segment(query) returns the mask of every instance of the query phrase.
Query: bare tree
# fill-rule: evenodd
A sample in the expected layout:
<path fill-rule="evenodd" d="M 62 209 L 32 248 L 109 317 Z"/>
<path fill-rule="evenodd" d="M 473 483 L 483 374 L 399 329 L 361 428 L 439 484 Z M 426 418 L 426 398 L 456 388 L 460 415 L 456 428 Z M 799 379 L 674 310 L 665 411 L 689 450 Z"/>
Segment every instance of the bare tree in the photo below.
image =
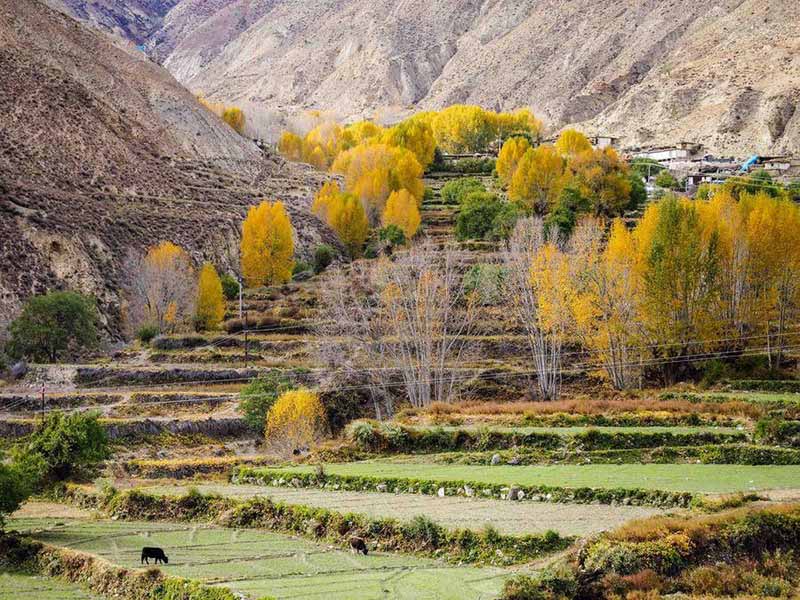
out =
<path fill-rule="evenodd" d="M 391 414 L 393 410 L 389 389 L 397 379 L 414 407 L 426 406 L 435 401 L 448 402 L 454 397 L 458 372 L 453 368 L 462 358 L 475 316 L 474 302 L 464 291 L 462 278 L 451 247 L 439 252 L 432 243 L 427 242 L 394 257 L 373 263 L 358 263 L 351 266 L 349 272 L 341 271 L 328 286 L 325 302 L 331 323 L 325 327 L 328 334 L 334 333 L 347 341 L 350 352 L 328 348 L 329 363 L 336 363 L 340 369 L 368 373 L 369 385 L 378 414 Z"/>

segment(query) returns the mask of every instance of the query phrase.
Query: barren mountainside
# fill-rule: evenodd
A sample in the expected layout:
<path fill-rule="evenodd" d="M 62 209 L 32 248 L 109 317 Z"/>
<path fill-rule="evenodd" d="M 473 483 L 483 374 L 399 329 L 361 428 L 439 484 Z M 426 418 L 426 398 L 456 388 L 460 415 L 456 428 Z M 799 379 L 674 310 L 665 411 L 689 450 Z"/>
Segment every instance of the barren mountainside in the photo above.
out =
<path fill-rule="evenodd" d="M 530 105 L 553 128 L 580 122 L 587 131 L 620 135 L 627 146 L 692 140 L 703 141 L 711 151 L 732 153 L 800 151 L 800 21 L 795 0 L 625 0 L 403 0 L 324 0 L 306 3 L 293 0 L 178 0 L 146 43 L 153 56 L 193 91 L 203 91 L 212 98 L 292 111 L 308 107 L 335 109 L 343 116 L 367 115 L 387 106 L 435 108 L 454 103 L 476 103 L 492 109 Z"/>
<path fill-rule="evenodd" d="M 112 330 L 119 326 L 122 307 L 119 291 L 127 279 L 122 267 L 127 255 L 166 239 L 185 246 L 197 263 L 213 259 L 219 267 L 229 271 L 235 267 L 240 222 L 249 206 L 265 198 L 283 200 L 288 206 L 302 251 L 310 252 L 321 239 L 335 244 L 332 232 L 309 213 L 310 200 L 325 176 L 265 154 L 196 102 L 195 98 L 165 71 L 138 52 L 115 46 L 109 39 L 35 0 L 0 0 L 0 195 L 0 321 L 7 322 L 29 295 L 55 288 L 75 289 L 96 295 Z"/>

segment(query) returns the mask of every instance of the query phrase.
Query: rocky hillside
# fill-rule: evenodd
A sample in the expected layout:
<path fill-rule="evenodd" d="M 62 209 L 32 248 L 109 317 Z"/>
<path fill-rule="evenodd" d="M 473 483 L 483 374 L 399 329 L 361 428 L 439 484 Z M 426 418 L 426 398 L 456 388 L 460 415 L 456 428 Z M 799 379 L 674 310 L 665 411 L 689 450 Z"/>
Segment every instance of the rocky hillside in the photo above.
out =
<path fill-rule="evenodd" d="M 359 0 L 179 0 L 147 42 L 151 54 L 192 90 L 205 92 L 213 98 L 292 111 L 307 107 L 334 108 L 344 116 L 364 115 L 387 106 L 433 108 L 459 102 L 476 103 L 493 109 L 529 105 L 553 127 L 581 122 L 587 130 L 621 135 L 625 145 L 698 140 L 715 152 L 800 151 L 800 21 L 795 0 L 639 0 L 624 2 L 611 0 Z"/>
<path fill-rule="evenodd" d="M 320 240 L 335 243 L 332 232 L 309 213 L 311 198 L 322 183 L 322 175 L 263 153 L 196 102 L 195 98 L 164 70 L 140 53 L 113 45 L 109 38 L 34 0 L 0 0 L 0 155 L 0 321 L 9 321 L 27 296 L 54 288 L 78 289 L 96 295 L 112 331 L 119 330 L 121 306 L 120 291 L 125 278 L 122 266 L 127 255 L 166 238 L 185 246 L 196 261 L 211 259 L 224 269 L 233 269 L 236 262 L 239 224 L 249 206 L 264 198 L 279 198 L 287 203 L 302 250 L 309 253 Z"/>

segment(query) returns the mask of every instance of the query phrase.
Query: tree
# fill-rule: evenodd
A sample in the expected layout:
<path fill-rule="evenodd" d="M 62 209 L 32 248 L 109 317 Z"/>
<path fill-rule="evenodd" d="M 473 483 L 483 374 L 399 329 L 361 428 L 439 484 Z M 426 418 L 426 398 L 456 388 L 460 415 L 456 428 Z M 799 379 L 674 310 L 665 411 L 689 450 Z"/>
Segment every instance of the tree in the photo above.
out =
<path fill-rule="evenodd" d="M 277 147 L 280 154 L 289 160 L 294 161 L 301 161 L 303 158 L 303 139 L 299 136 L 291 132 L 285 131 L 281 134 Z"/>
<path fill-rule="evenodd" d="M 240 288 L 238 281 L 231 274 L 226 273 L 221 276 L 221 283 L 225 299 L 231 301 L 237 299 L 239 294 Z"/>
<path fill-rule="evenodd" d="M 499 154 L 496 165 L 497 173 L 501 180 L 506 186 L 510 185 L 520 160 L 531 147 L 531 145 L 527 139 L 522 137 L 510 137 L 504 144 Z"/>
<path fill-rule="evenodd" d="M 299 389 L 283 392 L 270 409 L 266 417 L 265 435 L 266 441 L 272 450 L 290 456 L 293 450 L 309 447 L 318 442 L 324 437 L 327 429 L 325 410 L 316 393 L 306 389 Z"/>
<path fill-rule="evenodd" d="M 187 327 L 194 313 L 194 306 L 196 298 L 196 283 L 194 267 L 190 258 L 184 249 L 166 240 L 156 246 L 150 248 L 144 257 L 129 256 L 127 263 L 130 281 L 128 293 L 130 300 L 130 317 L 134 330 L 144 325 L 155 325 L 163 334 Z"/>
<path fill-rule="evenodd" d="M 241 245 L 241 264 L 243 276 L 248 286 L 273 285 L 288 282 L 291 278 L 293 265 L 294 245 L 291 222 L 282 202 L 277 201 L 273 203 L 265 201 L 257 206 L 251 207 L 244 221 Z"/>
<path fill-rule="evenodd" d="M 274 403 L 281 394 L 292 389 L 290 381 L 278 371 L 271 371 L 252 379 L 241 391 L 239 395 L 240 399 L 239 409 L 244 419 L 253 430 L 263 435 L 267 416 Z"/>
<path fill-rule="evenodd" d="M 222 114 L 222 119 L 238 133 L 244 135 L 246 119 L 245 115 L 241 109 L 237 107 L 226 107 Z"/>
<path fill-rule="evenodd" d="M 97 327 L 99 319 L 94 300 L 74 292 L 51 292 L 44 295 L 31 298 L 26 304 L 21 315 L 10 324 L 9 330 L 10 338 L 5 350 L 13 357 L 20 358 L 24 357 L 39 362 L 55 362 L 95 348 L 98 342 Z"/>
<path fill-rule="evenodd" d="M 213 264 L 206 262 L 201 269 L 199 277 L 195 317 L 196 324 L 202 330 L 216 329 L 222 321 L 225 315 L 225 297 L 221 280 Z"/>
<path fill-rule="evenodd" d="M 394 224 L 403 231 L 406 240 L 412 239 L 419 229 L 421 222 L 421 218 L 416 200 L 407 190 L 404 189 L 391 193 L 387 201 L 382 218 L 382 222 L 383 228 Z"/>
<path fill-rule="evenodd" d="M 519 161 L 509 188 L 509 198 L 528 214 L 543 215 L 550 211 L 557 201 L 569 178 L 564 168 L 564 161 L 551 145 L 543 145 L 538 147 L 527 150 Z"/>
<path fill-rule="evenodd" d="M 495 220 L 503 208 L 503 204 L 497 195 L 485 192 L 473 192 L 466 197 L 456 219 L 455 236 L 460 241 L 471 239 L 488 239 L 492 232 Z"/>
<path fill-rule="evenodd" d="M 322 188 L 316 197 L 312 207 L 312 212 L 331 227 L 348 250 L 350 256 L 354 258 L 360 256 L 369 231 L 369 223 L 362 202 L 352 194 L 342 192 L 336 182 L 327 182 Z"/>
<path fill-rule="evenodd" d="M 15 461 L 19 464 L 36 465 L 30 469 L 38 471 L 36 490 L 43 490 L 57 483 L 73 479 L 88 480 L 95 476 L 102 462 L 111 456 L 108 437 L 96 414 L 52 412 L 48 414 L 44 421 L 30 437 L 26 445 L 17 451 Z"/>
<path fill-rule="evenodd" d="M 573 157 L 569 164 L 570 169 L 574 175 L 574 184 L 580 191 L 582 196 L 590 201 L 592 211 L 597 216 L 620 216 L 630 204 L 631 184 L 627 166 L 612 148 L 608 147 L 603 149 L 592 150 L 580 153 Z"/>
<path fill-rule="evenodd" d="M 413 153 L 420 165 L 425 169 L 433 162 L 436 143 L 431 126 L 422 120 L 412 118 L 404 121 L 387 130 L 383 135 L 382 141 L 387 145 L 406 149 Z"/>
<path fill-rule="evenodd" d="M 631 171 L 629 174 L 629 180 L 631 185 L 630 198 L 629 202 L 626 208 L 629 210 L 636 210 L 644 205 L 647 201 L 647 193 L 646 186 L 642 177 L 636 171 Z"/>
<path fill-rule="evenodd" d="M 655 179 L 655 185 L 666 189 L 673 190 L 679 188 L 679 183 L 668 169 L 662 169 L 658 174 Z"/>
<path fill-rule="evenodd" d="M 3 457 L 0 453 L 0 532 L 4 527 L 6 517 L 17 510 L 33 492 L 34 483 L 28 472 L 17 462 L 7 462 L 3 461 Z"/>
<path fill-rule="evenodd" d="M 585 135 L 573 129 L 565 129 L 559 136 L 555 143 L 555 149 L 561 155 L 570 159 L 584 152 L 592 151 L 592 145 Z"/>

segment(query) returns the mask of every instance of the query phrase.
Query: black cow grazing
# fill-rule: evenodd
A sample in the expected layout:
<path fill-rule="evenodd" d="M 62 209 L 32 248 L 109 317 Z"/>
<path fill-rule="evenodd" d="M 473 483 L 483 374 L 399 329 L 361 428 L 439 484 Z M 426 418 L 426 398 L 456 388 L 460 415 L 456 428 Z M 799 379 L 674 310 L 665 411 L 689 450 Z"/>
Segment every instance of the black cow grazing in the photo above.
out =
<path fill-rule="evenodd" d="M 365 542 L 362 538 L 358 537 L 352 537 L 349 542 L 351 548 L 351 552 L 356 553 L 354 554 L 362 553 L 367 556 L 368 550 Z"/>
<path fill-rule="evenodd" d="M 163 550 L 161 548 L 151 547 L 143 547 L 141 554 L 141 563 L 149 564 L 148 559 L 155 559 L 155 564 L 162 562 L 167 565 L 169 561 Z"/>

